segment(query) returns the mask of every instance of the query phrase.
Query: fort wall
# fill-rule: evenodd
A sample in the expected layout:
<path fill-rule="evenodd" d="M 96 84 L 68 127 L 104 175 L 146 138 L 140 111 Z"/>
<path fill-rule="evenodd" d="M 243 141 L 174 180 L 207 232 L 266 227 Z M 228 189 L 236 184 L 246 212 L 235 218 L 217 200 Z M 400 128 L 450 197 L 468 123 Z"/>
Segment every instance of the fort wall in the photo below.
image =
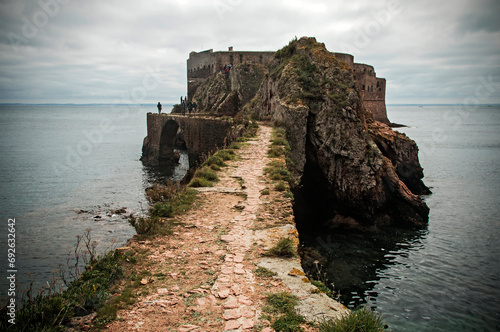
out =
<path fill-rule="evenodd" d="M 191 79 L 206 78 L 211 75 L 216 73 L 226 65 L 230 64 L 234 65 L 246 63 L 256 63 L 265 65 L 269 63 L 275 52 L 243 51 L 233 51 L 231 46 L 228 51 L 221 51 L 213 52 L 212 49 L 200 52 L 191 52 L 187 61 L 187 75 L 188 81 Z"/>

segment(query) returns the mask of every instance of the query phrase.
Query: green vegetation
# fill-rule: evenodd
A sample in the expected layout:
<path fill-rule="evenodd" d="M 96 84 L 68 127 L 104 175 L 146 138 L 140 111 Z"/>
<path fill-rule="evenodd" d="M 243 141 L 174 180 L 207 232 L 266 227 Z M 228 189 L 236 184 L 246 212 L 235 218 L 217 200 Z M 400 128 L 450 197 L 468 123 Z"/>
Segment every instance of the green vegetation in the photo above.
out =
<path fill-rule="evenodd" d="M 280 181 L 275 185 L 274 189 L 277 191 L 281 191 L 282 192 L 287 190 L 287 187 L 284 181 Z"/>
<path fill-rule="evenodd" d="M 316 103 L 324 100 L 324 89 L 321 88 L 321 78 L 318 70 L 315 64 L 312 63 L 306 55 L 294 55 L 291 60 L 295 65 L 296 69 L 296 73 L 298 76 L 298 80 L 303 90 L 299 93 L 298 98 L 304 101 L 311 107 Z"/>
<path fill-rule="evenodd" d="M 133 216 L 129 219 L 129 223 L 133 226 L 139 235 L 166 235 L 171 233 L 172 223 L 164 220 L 164 218 L 171 218 L 178 214 L 185 212 L 193 203 L 196 198 L 197 192 L 193 190 L 174 182 L 168 182 L 166 185 L 156 184 L 146 189 L 146 198 L 152 206 L 149 211 L 149 216 L 145 216 L 137 217 Z"/>
<path fill-rule="evenodd" d="M 364 307 L 361 307 L 352 311 L 347 315 L 338 320 L 331 320 L 320 324 L 319 329 L 320 332 L 349 332 L 353 331 L 370 332 L 382 332 L 386 327 L 379 313 L 377 313 Z"/>
<path fill-rule="evenodd" d="M 298 298 L 290 293 L 283 292 L 279 293 L 275 293 L 267 295 L 266 300 L 266 305 L 262 310 L 268 315 L 263 315 L 263 318 L 267 319 L 272 322 L 272 328 L 279 332 L 283 331 L 288 332 L 303 331 L 300 325 L 306 322 L 305 318 L 296 312 L 295 307 L 298 302 Z"/>
<path fill-rule="evenodd" d="M 285 197 L 288 198 L 293 199 L 293 195 L 289 188 L 295 185 L 295 180 L 288 168 L 292 163 L 288 156 L 290 152 L 290 147 L 288 142 L 286 139 L 286 132 L 284 128 L 279 127 L 275 127 L 272 134 L 271 145 L 268 152 L 268 156 L 275 159 L 270 162 L 264 170 L 264 174 L 268 175 L 271 180 L 275 182 L 274 189 L 277 191 L 285 192 Z"/>
<path fill-rule="evenodd" d="M 295 35 L 295 38 L 290 41 L 288 45 L 284 46 L 283 48 L 279 50 L 275 53 L 275 57 L 279 59 L 288 58 L 294 55 L 297 49 L 298 38 Z"/>
<path fill-rule="evenodd" d="M 173 206 L 167 203 L 156 203 L 152 208 L 150 211 L 150 214 L 152 217 L 169 218 L 173 216 Z"/>
<path fill-rule="evenodd" d="M 254 272 L 256 276 L 264 278 L 266 277 L 269 278 L 273 277 L 277 275 L 277 273 L 270 270 L 266 268 L 262 267 L 258 267 Z"/>
<path fill-rule="evenodd" d="M 150 272 L 144 271 L 124 278 L 124 272 L 129 264 L 136 264 L 138 259 L 134 252 L 124 252 L 115 250 L 106 254 L 101 257 L 96 255 L 96 244 L 90 237 L 90 230 L 87 230 L 83 237 L 78 237 L 73 259 L 74 263 L 68 263 L 67 271 L 61 270 L 60 276 L 64 286 L 57 286 L 56 281 L 51 282 L 48 289 L 44 289 L 38 295 L 33 295 L 33 289 L 28 290 L 25 302 L 16 311 L 15 331 L 62 331 L 66 329 L 65 324 L 73 317 L 88 315 L 93 312 L 98 312 L 93 324 L 98 328 L 103 327 L 116 317 L 117 310 L 134 303 L 137 296 L 137 290 L 141 288 L 141 279 Z M 176 183 L 170 182 L 165 185 L 155 184 L 146 190 L 146 197 L 151 206 L 149 216 L 136 217 L 132 216 L 129 221 L 135 228 L 140 237 L 145 237 L 171 234 L 176 221 L 169 219 L 165 219 L 187 211 L 193 204 L 197 196 L 196 191 Z M 5 331 L 13 328 L 5 318 L 0 323 L 0 330 Z M 0 314 L 7 318 L 7 307 L 0 308 Z M 110 298 L 111 293 L 116 293 L 120 288 L 120 293 Z"/>
<path fill-rule="evenodd" d="M 191 181 L 189 182 L 188 187 L 196 188 L 203 187 L 213 187 L 215 183 L 219 181 L 216 171 L 220 171 L 222 167 L 227 167 L 226 161 L 237 159 L 237 155 L 234 150 L 240 149 L 240 142 L 245 142 L 250 138 L 256 136 L 258 125 L 255 121 L 250 122 L 248 118 L 238 115 L 234 118 L 236 123 L 242 122 L 246 128 L 244 135 L 238 139 L 236 143 L 231 144 L 229 148 L 220 150 L 209 157 L 201 164 L 201 168 L 196 171 Z"/>
<path fill-rule="evenodd" d="M 121 256 L 115 251 L 107 254 L 103 257 L 96 257 L 91 260 L 85 270 L 78 278 L 71 282 L 66 283 L 67 288 L 65 290 L 58 292 L 53 289 L 54 285 L 48 291 L 42 292 L 33 297 L 29 291 L 27 300 L 21 307 L 17 308 L 15 329 L 18 331 L 64 331 L 65 329 L 62 325 L 73 317 L 87 314 L 100 309 L 108 298 L 110 294 L 109 290 L 114 281 L 121 277 L 123 272 L 120 264 L 122 260 Z M 0 321 L 0 330 L 7 331 L 10 325 L 6 318 Z M 7 317 L 6 308 L 1 308 L 0 313 L 3 317 Z"/>
<path fill-rule="evenodd" d="M 332 298 L 334 298 L 334 292 L 323 283 L 322 281 L 310 279 L 312 285 L 313 285 L 318 288 L 319 292 L 324 293 L 328 296 Z"/>
<path fill-rule="evenodd" d="M 270 146 L 269 150 L 268 151 L 268 157 L 273 158 L 280 158 L 285 152 L 284 148 L 279 146 Z"/>
<path fill-rule="evenodd" d="M 217 175 L 214 170 L 209 167 L 206 166 L 202 168 L 197 170 L 194 175 L 193 179 L 191 181 L 188 185 L 190 187 L 213 187 L 214 183 L 218 181 L 219 180 Z"/>
<path fill-rule="evenodd" d="M 267 256 L 272 256 L 289 258 L 296 257 L 297 255 L 294 244 L 290 238 L 281 238 L 277 243 L 277 244 L 268 250 L 265 254 Z"/>
<path fill-rule="evenodd" d="M 158 229 L 161 222 L 160 218 L 156 217 L 139 217 L 137 218 L 133 216 L 129 219 L 129 223 L 135 228 L 137 234 L 142 235 L 147 234 L 151 234 L 157 232 Z"/>
<path fill-rule="evenodd" d="M 313 110 L 317 109 L 322 101 L 328 99 L 332 101 L 335 106 L 334 111 L 347 107 L 349 105 L 348 94 L 355 88 L 344 83 L 351 75 L 348 74 L 349 69 L 341 62 L 325 49 L 324 44 L 316 42 L 314 38 L 302 39 L 298 40 L 295 38 L 286 46 L 276 52 L 275 57 L 281 61 L 271 71 L 271 76 L 277 80 L 283 73 L 282 81 L 284 85 L 292 76 L 300 86 L 300 90 L 291 94 L 288 103 L 295 104 L 303 103 Z M 321 66 L 331 66 L 334 71 L 328 70 L 327 72 L 317 67 L 317 63 Z M 286 66 L 287 73 L 283 74 Z"/>

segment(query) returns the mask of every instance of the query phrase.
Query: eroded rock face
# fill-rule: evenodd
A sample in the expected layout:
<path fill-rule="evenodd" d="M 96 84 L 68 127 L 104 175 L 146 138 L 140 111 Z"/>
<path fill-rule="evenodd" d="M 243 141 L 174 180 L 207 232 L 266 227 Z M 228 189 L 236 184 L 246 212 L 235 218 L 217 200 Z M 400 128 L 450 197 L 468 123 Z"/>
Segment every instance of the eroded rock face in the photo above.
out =
<path fill-rule="evenodd" d="M 330 219 L 330 225 L 365 228 L 393 225 L 422 226 L 427 224 L 429 208 L 418 196 L 428 190 L 422 182 L 423 173 L 418 160 L 416 144 L 407 137 L 372 119 L 371 114 L 365 111 L 352 74 L 348 67 L 312 37 L 293 41 L 277 53 L 269 68 L 269 74 L 265 77 L 253 106 L 253 111 L 262 117 L 269 117 L 285 126 L 292 151 L 291 156 L 296 176 L 318 205 Z"/>
<path fill-rule="evenodd" d="M 222 74 L 215 74 L 208 78 L 197 88 L 193 98 L 198 104 L 201 112 L 210 113 L 220 115 L 234 116 L 240 109 L 244 105 L 249 102 L 254 97 L 262 82 L 265 73 L 267 69 L 262 65 L 258 64 L 249 64 L 245 63 L 233 67 L 228 78 Z"/>

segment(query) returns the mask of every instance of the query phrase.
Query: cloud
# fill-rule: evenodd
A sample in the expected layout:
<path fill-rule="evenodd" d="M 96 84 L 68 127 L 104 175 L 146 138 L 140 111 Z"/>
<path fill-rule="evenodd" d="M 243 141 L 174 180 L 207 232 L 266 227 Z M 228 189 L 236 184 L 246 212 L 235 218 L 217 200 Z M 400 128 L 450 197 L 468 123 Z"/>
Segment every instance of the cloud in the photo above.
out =
<path fill-rule="evenodd" d="M 357 61 L 374 65 L 378 76 L 388 79 L 387 102 L 418 102 L 423 99 L 444 102 L 460 102 L 471 92 L 478 77 L 492 75 L 500 82 L 499 56 L 500 24 L 496 17 L 500 8 L 497 0 L 430 1 L 424 0 L 407 2 L 400 0 L 373 1 L 361 0 L 348 2 L 337 0 L 284 1 L 214 0 L 207 1 L 181 0 L 139 2 L 128 0 L 86 1 L 64 0 L 4 0 L 0 4 L 0 102 L 112 102 L 124 100 L 140 87 L 153 67 L 162 78 L 141 97 L 144 102 L 175 102 L 186 93 L 186 61 L 190 52 L 208 49 L 225 50 L 232 45 L 237 50 L 278 50 L 296 36 L 314 36 L 332 51 L 350 51 Z M 487 101 L 500 103 L 500 94 L 497 90 Z"/>

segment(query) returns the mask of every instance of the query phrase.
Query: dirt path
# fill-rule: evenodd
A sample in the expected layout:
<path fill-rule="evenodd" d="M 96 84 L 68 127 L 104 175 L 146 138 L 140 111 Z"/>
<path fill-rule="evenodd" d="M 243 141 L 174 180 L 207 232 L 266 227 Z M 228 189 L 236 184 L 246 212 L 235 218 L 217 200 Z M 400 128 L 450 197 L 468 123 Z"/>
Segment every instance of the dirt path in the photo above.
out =
<path fill-rule="evenodd" d="M 285 199 L 282 192 L 276 192 L 263 175 L 263 171 L 270 159 L 266 156 L 271 135 L 271 127 L 261 126 L 257 138 L 247 143 L 239 150 L 240 158 L 232 162 L 219 173 L 220 181 L 212 188 L 201 189 L 199 204 L 189 212 L 177 218 L 180 224 L 172 235 L 149 241 L 131 243 L 132 250 L 144 256 L 146 262 L 137 272 L 143 275 L 141 293 L 138 302 L 128 308 L 119 311 L 117 320 L 108 325 L 107 331 L 262 331 L 267 332 L 272 331 L 269 322 L 261 317 L 266 294 L 285 291 L 294 293 L 300 298 L 299 311 L 311 320 L 316 315 L 336 315 L 343 311 L 343 307 L 317 291 L 301 273 L 289 273 L 301 269 L 299 259 L 262 258 L 262 253 L 283 237 L 289 237 L 298 243 L 290 199 Z M 258 265 L 278 274 L 273 277 L 257 273 Z M 269 195 L 260 194 L 265 189 L 269 190 Z M 310 307 L 319 308 L 317 313 Z M 323 301 L 328 304 L 318 306 Z"/>

